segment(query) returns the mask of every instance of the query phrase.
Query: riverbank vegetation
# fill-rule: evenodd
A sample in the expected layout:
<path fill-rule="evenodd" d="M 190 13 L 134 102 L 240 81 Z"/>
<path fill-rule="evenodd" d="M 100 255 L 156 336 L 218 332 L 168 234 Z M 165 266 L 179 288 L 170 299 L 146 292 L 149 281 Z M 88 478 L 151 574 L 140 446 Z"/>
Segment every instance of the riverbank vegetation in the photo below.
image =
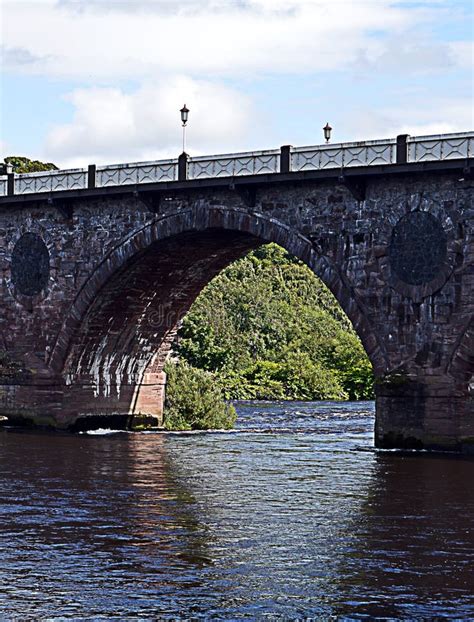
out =
<path fill-rule="evenodd" d="M 371 365 L 362 346 L 349 321 L 330 292 L 308 267 L 275 244 L 269 244 L 261 247 L 228 267 L 203 290 L 184 319 L 178 335 L 176 354 L 192 366 L 213 373 L 225 394 L 226 399 L 291 399 L 298 400 L 341 399 L 371 399 L 373 395 L 373 379 Z"/>
<path fill-rule="evenodd" d="M 206 371 L 191 366 L 185 361 L 171 361 L 166 365 L 167 381 L 164 425 L 167 430 L 184 430 L 227 429 L 232 428 L 237 417 L 236 412 L 233 406 L 225 402 L 220 387 L 215 381 L 214 375 Z"/>
<path fill-rule="evenodd" d="M 210 382 L 222 395 L 221 402 L 213 395 L 221 410 L 222 399 L 295 400 L 356 400 L 373 398 L 373 376 L 370 363 L 362 346 L 349 321 L 330 292 L 308 267 L 275 244 L 268 243 L 228 267 L 203 290 L 184 319 L 178 335 L 175 355 L 186 365 L 178 367 L 179 373 L 172 372 L 168 379 L 168 391 L 175 395 L 174 383 L 179 379 L 182 392 L 188 383 L 194 397 L 187 407 L 199 401 L 199 381 L 204 381 L 202 392 L 206 394 Z M 196 376 L 197 370 L 207 372 L 208 376 Z"/>

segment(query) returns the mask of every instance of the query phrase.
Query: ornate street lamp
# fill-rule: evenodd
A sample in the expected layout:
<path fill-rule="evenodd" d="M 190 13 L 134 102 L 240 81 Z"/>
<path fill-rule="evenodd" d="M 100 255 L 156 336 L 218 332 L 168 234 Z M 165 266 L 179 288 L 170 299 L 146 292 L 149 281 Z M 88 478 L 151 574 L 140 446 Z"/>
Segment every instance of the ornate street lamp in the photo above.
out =
<path fill-rule="evenodd" d="M 180 111 L 183 130 L 183 154 L 185 151 L 185 138 L 186 126 L 188 119 L 189 110 L 186 106 L 186 104 L 185 103 L 183 107 Z"/>
<path fill-rule="evenodd" d="M 329 143 L 331 135 L 332 127 L 327 122 L 325 127 L 323 127 L 324 137 L 326 141 L 326 143 Z"/>

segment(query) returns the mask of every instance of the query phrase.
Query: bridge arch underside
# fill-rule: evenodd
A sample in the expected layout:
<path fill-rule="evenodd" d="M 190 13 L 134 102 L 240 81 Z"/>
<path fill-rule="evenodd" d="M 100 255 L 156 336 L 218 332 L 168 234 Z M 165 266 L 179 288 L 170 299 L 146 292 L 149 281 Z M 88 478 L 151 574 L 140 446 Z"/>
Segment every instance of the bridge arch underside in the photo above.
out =
<path fill-rule="evenodd" d="M 363 313 L 330 265 L 315 253 L 309 241 L 286 226 L 273 220 L 220 210 L 207 210 L 207 219 L 193 212 L 169 217 L 146 227 L 118 248 L 96 271 L 78 296 L 53 349 L 49 365 L 65 379 L 65 396 L 60 416 L 66 425 L 90 426 L 96 414 L 98 422 L 105 415 L 122 416 L 153 416 L 161 422 L 165 382 L 164 365 L 171 350 L 180 322 L 204 286 L 225 267 L 251 250 L 269 241 L 277 242 L 310 266 L 333 291 L 358 332 L 376 370 L 380 373 L 385 366 L 383 353 Z"/>
<path fill-rule="evenodd" d="M 203 232 L 189 232 L 151 243 L 146 249 L 140 251 L 112 276 L 100 290 L 89 307 L 80 325 L 69 335 L 70 341 L 62 372 L 72 398 L 67 401 L 73 419 L 79 413 L 88 416 L 110 414 L 155 416 L 161 421 L 166 377 L 162 370 L 172 348 L 180 322 L 204 286 L 227 265 L 263 243 L 253 235 L 216 229 Z"/>

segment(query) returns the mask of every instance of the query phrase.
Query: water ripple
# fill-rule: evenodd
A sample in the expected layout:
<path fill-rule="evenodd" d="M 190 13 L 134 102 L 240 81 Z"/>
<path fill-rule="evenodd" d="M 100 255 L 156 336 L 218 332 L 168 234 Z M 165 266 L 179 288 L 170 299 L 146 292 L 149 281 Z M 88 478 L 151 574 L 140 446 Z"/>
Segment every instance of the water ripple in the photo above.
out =
<path fill-rule="evenodd" d="M 331 618 L 354 619 L 466 619 L 474 617 L 474 525 L 473 460 L 440 453 L 373 451 L 373 403 L 294 403 L 240 403 L 237 430 L 195 434 L 121 433 L 109 430 L 75 436 L 20 433 L 13 430 L 0 431 L 0 547 L 0 609 L 3 619 L 92 620 L 261 619 Z"/>

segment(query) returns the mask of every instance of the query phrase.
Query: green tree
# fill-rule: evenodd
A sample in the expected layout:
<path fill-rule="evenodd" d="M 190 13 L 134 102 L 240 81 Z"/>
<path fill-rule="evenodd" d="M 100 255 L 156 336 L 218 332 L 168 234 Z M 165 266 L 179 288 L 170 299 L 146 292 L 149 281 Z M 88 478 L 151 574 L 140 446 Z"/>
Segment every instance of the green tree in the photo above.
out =
<path fill-rule="evenodd" d="M 37 160 L 31 160 L 28 158 L 20 156 L 9 156 L 5 158 L 5 162 L 12 165 L 13 173 L 26 173 L 39 172 L 51 170 L 58 170 L 58 168 L 55 164 L 51 163 L 44 163 Z"/>
<path fill-rule="evenodd" d="M 179 333 L 177 354 L 193 366 L 216 374 L 226 399 L 371 399 L 373 395 L 373 376 L 370 363 L 363 348 L 348 319 L 331 293 L 308 267 L 275 244 L 267 244 L 250 253 L 244 258 L 232 264 L 210 282 L 197 299 L 184 319 Z"/>

